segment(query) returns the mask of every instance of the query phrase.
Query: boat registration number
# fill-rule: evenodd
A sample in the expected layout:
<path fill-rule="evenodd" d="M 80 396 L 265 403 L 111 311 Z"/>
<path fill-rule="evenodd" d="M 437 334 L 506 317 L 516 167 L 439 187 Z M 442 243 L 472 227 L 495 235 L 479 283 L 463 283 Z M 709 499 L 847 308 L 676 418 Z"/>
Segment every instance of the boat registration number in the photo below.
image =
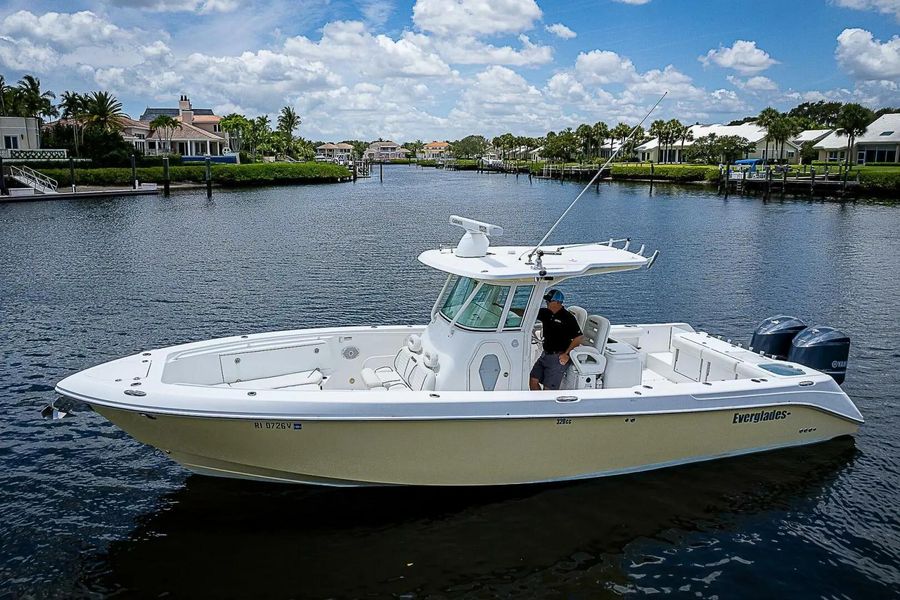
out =
<path fill-rule="evenodd" d="M 267 430 L 302 430 L 302 423 L 292 422 L 270 421 L 255 421 L 253 423 L 254 429 Z"/>

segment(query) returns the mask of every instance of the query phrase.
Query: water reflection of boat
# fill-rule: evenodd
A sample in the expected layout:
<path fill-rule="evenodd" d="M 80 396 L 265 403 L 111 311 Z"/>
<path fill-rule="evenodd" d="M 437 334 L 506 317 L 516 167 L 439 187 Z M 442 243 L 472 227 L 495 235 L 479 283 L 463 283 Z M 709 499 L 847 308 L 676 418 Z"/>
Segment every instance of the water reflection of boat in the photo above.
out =
<path fill-rule="evenodd" d="M 540 333 L 534 326 L 547 290 L 571 278 L 629 271 L 651 266 L 656 256 L 630 250 L 628 240 L 547 247 L 490 247 L 488 236 L 503 233 L 499 227 L 453 216 L 450 222 L 467 230 L 457 247 L 425 251 L 418 260 L 448 275 L 427 325 L 314 329 L 237 336 L 148 351 L 88 369 L 58 383 L 59 393 L 86 403 L 137 439 L 162 450 L 193 472 L 227 477 L 344 486 L 381 485 L 484 485 L 550 482 L 621 474 L 823 441 L 854 433 L 863 417 L 832 377 L 809 367 L 763 355 L 679 323 L 612 325 L 602 316 L 576 312 L 586 343 L 573 350 L 562 391 L 529 391 L 528 372 L 541 350 Z"/>
<path fill-rule="evenodd" d="M 378 597 L 402 595 L 456 597 L 534 596 L 534 591 L 513 590 L 536 571 L 546 589 L 566 588 L 596 598 L 599 563 L 606 579 L 625 580 L 622 556 L 637 541 L 675 537 L 697 531 L 741 530 L 752 517 L 756 527 L 773 520 L 766 514 L 821 500 L 857 453 L 852 441 L 846 437 L 811 448 L 798 448 L 627 477 L 548 486 L 473 488 L 376 488 L 357 490 L 291 487 L 190 477 L 185 487 L 164 498 L 160 512 L 145 516 L 127 540 L 112 543 L 105 555 L 95 557 L 81 584 L 85 589 L 109 594 L 129 590 L 126 595 L 196 597 Z M 573 564 L 561 574 L 552 568 L 567 561 Z"/>

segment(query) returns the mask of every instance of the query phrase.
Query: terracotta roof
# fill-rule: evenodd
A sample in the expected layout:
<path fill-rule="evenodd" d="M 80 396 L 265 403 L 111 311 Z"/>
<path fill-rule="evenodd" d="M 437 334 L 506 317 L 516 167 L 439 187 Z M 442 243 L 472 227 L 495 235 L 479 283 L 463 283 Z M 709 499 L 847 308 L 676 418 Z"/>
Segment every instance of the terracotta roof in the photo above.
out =
<path fill-rule="evenodd" d="M 449 147 L 451 145 L 447 142 L 441 142 L 435 141 L 424 145 L 424 148 L 435 149 L 444 149 Z"/>
<path fill-rule="evenodd" d="M 195 114 L 193 118 L 193 122 L 202 123 L 217 123 L 221 121 L 222 117 L 214 115 L 197 115 Z"/>

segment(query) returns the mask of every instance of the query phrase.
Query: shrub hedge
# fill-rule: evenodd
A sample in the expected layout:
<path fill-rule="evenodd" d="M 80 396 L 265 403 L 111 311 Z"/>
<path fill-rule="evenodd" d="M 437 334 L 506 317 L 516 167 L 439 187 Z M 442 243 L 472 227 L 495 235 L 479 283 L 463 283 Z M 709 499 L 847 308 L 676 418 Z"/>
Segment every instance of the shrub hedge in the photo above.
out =
<path fill-rule="evenodd" d="M 334 164 L 309 162 L 307 163 L 265 163 L 242 165 L 212 165 L 211 172 L 213 183 L 231 187 L 288 183 L 335 182 L 352 175 L 346 167 Z M 131 168 L 99 168 L 97 169 L 76 169 L 76 184 L 96 186 L 131 186 Z M 174 183 L 190 182 L 199 183 L 205 181 L 205 165 L 170 167 L 170 180 Z M 163 184 L 163 167 L 145 167 L 136 169 L 138 180 L 142 182 Z M 61 186 L 70 186 L 69 168 L 64 169 L 42 169 L 41 172 L 58 181 Z"/>
<path fill-rule="evenodd" d="M 719 177 L 719 170 L 717 166 L 694 165 L 655 165 L 652 172 L 653 179 L 668 180 L 680 182 L 701 181 L 717 181 Z M 651 177 L 651 165 L 617 164 L 611 164 L 611 175 L 613 179 L 647 179 Z"/>
<path fill-rule="evenodd" d="M 861 185 L 866 189 L 878 192 L 893 192 L 900 193 L 900 169 L 893 167 L 863 167 L 853 174 L 858 174 Z"/>

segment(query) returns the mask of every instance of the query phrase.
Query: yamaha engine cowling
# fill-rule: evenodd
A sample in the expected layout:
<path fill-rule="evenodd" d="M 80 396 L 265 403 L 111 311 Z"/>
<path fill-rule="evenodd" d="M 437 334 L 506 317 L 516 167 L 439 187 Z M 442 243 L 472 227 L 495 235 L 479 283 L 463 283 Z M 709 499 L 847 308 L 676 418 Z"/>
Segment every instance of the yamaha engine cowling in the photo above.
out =
<path fill-rule="evenodd" d="M 790 353 L 792 340 L 807 327 L 805 323 L 796 317 L 782 315 L 765 319 L 754 332 L 750 344 L 753 351 L 773 355 L 779 359 L 786 359 Z"/>
<path fill-rule="evenodd" d="M 839 384 L 843 383 L 846 374 L 850 345 L 850 338 L 837 329 L 822 326 L 808 328 L 798 334 L 793 339 L 788 357 L 789 361 L 799 363 L 829 375 Z"/>

